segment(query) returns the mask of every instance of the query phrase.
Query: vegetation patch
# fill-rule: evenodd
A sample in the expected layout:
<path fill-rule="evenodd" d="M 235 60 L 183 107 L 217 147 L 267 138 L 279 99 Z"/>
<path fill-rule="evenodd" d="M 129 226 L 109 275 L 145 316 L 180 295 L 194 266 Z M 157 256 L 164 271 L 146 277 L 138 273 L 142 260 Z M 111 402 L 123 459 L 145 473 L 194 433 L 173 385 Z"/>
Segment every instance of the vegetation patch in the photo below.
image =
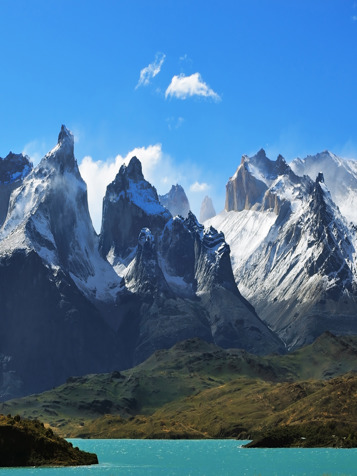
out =
<path fill-rule="evenodd" d="M 274 355 L 261 357 L 236 349 L 223 349 L 195 338 L 182 342 L 167 350 L 156 351 L 148 360 L 134 368 L 125 371 L 69 378 L 65 384 L 50 391 L 6 402 L 0 405 L 0 411 L 40 420 L 63 437 L 109 438 L 235 438 L 240 439 L 275 438 L 279 445 L 347 446 L 355 444 L 355 429 L 357 422 L 357 340 L 354 336 L 336 336 L 326 332 L 311 345 L 285 356 Z M 314 435 L 308 439 L 309 427 Z M 325 430 L 327 437 L 319 443 Z M 334 421 L 337 427 L 328 431 Z"/>
<path fill-rule="evenodd" d="M 268 429 L 252 441 L 244 446 L 249 448 L 302 447 L 300 448 L 317 447 L 357 448 L 357 425 L 342 424 L 336 421 L 332 421 L 328 423 L 313 422 L 309 424 L 282 426 Z"/>

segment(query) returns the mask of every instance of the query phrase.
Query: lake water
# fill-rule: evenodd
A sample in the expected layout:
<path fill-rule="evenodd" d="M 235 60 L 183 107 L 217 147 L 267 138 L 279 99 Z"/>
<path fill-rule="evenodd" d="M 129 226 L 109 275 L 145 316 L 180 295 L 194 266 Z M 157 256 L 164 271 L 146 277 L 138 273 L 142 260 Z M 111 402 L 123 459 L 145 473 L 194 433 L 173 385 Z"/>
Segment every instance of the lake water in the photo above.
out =
<path fill-rule="evenodd" d="M 70 440 L 75 446 L 88 451 L 95 452 L 98 456 L 100 465 L 69 468 L 18 468 L 0 469 L 0 475 L 9 476 L 115 476 L 120 475 L 213 476 L 252 476 L 256 475 L 267 476 L 295 476 L 309 475 L 314 476 L 357 475 L 357 449 L 246 449 L 239 446 L 245 442 L 233 440 L 97 440 Z"/>

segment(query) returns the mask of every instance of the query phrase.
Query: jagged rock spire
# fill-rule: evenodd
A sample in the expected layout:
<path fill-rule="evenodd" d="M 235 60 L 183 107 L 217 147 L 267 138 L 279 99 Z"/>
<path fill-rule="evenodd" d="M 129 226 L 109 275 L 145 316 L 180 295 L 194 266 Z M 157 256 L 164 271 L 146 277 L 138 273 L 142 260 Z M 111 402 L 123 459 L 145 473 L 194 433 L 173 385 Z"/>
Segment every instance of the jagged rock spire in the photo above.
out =
<path fill-rule="evenodd" d="M 200 210 L 200 222 L 202 223 L 211 218 L 215 216 L 216 214 L 215 208 L 214 208 L 212 200 L 209 196 L 205 196 L 204 200 L 202 202 Z"/>
<path fill-rule="evenodd" d="M 155 237 L 162 230 L 165 224 L 171 217 L 170 212 L 160 204 L 156 189 L 144 178 L 140 161 L 137 157 L 133 157 L 127 166 L 123 164 L 113 182 L 109 184 L 103 202 L 103 214 L 100 241 L 100 250 L 103 257 L 111 256 L 111 262 L 124 259 L 131 255 L 137 244 L 137 237 L 143 228 L 149 228 Z"/>
<path fill-rule="evenodd" d="M 66 126 L 62 125 L 58 138 L 58 144 L 48 153 L 47 153 L 38 166 L 44 169 L 52 168 L 63 174 L 65 171 L 74 172 L 78 178 L 80 175 L 77 162 L 74 155 L 74 137 L 70 130 L 66 128 Z"/>
<path fill-rule="evenodd" d="M 323 173 L 321 172 L 319 172 L 316 179 L 316 183 L 323 183 L 325 182 Z"/>
<path fill-rule="evenodd" d="M 177 215 L 181 216 L 186 219 L 190 210 L 190 205 L 188 199 L 184 190 L 182 186 L 178 184 L 172 186 L 170 190 L 166 195 L 159 195 L 160 203 L 168 209 L 173 216 L 177 216 Z"/>

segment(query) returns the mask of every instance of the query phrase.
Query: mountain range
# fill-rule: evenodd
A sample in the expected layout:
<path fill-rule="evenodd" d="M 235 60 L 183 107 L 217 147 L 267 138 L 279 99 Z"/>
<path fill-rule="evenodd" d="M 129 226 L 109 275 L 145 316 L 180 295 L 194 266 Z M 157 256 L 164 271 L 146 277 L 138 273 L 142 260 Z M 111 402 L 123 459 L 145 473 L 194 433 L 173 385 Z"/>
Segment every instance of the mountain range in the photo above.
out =
<path fill-rule="evenodd" d="M 108 185 L 103 202 L 103 218 L 100 236 L 95 233 L 88 210 L 86 185 L 81 177 L 74 155 L 74 140 L 69 130 L 63 125 L 56 145 L 33 169 L 26 157 L 10 155 L 1 160 L 2 169 L 0 192 L 8 204 L 6 216 L 0 230 L 0 387 L 2 400 L 48 389 L 65 381 L 68 376 L 128 368 L 142 361 L 158 348 L 166 348 L 183 339 L 198 337 L 225 347 L 239 347 L 258 354 L 284 351 L 283 343 L 258 316 L 248 301 L 242 297 L 235 282 L 230 261 L 230 250 L 222 234 L 211 227 L 204 228 L 190 211 L 187 217 L 174 216 L 161 203 L 155 188 L 144 179 L 140 161 L 134 156 L 128 165 L 123 165 L 112 183 Z"/>
<path fill-rule="evenodd" d="M 189 208 L 187 196 L 180 185 L 174 185 L 168 194 L 159 197 L 155 188 L 144 178 L 140 161 L 135 157 L 121 167 L 113 182 L 108 185 L 104 199 L 101 231 L 99 235 L 94 230 L 88 209 L 86 185 L 81 177 L 75 157 L 73 134 L 63 125 L 56 145 L 34 168 L 27 157 L 10 153 L 0 163 L 0 400 L 45 390 L 61 384 L 70 376 L 126 369 L 142 362 L 158 349 L 166 349 L 185 339 L 198 338 L 225 348 L 239 348 L 258 355 L 286 352 L 312 342 L 326 330 L 339 334 L 357 334 L 356 271 L 356 221 L 350 207 L 342 208 L 357 201 L 357 169 L 352 161 L 346 162 L 327 152 L 317 155 L 318 167 L 335 167 L 346 186 L 335 185 L 331 177 L 318 172 L 315 178 L 308 177 L 315 171 L 315 160 L 311 157 L 288 164 L 280 155 L 276 161 L 271 161 L 262 150 L 252 157 L 244 156 L 236 172 L 227 184 L 225 211 L 200 224 Z M 202 208 L 202 218 L 212 215 L 212 204 L 208 198 Z"/>
<path fill-rule="evenodd" d="M 258 314 L 282 339 L 289 350 L 309 344 L 326 329 L 338 334 L 357 334 L 357 305 L 356 228 L 353 207 L 347 207 L 348 213 L 342 213 L 348 203 L 355 203 L 357 195 L 355 162 L 343 160 L 328 152 L 293 161 L 289 166 L 281 155 L 274 162 L 267 157 L 263 149 L 251 157 L 244 156 L 234 175 L 229 179 L 226 189 L 226 210 L 205 223 L 223 231 L 230 246 L 234 276 L 241 292 L 254 306 Z M 327 170 L 328 182 L 321 171 Z"/>

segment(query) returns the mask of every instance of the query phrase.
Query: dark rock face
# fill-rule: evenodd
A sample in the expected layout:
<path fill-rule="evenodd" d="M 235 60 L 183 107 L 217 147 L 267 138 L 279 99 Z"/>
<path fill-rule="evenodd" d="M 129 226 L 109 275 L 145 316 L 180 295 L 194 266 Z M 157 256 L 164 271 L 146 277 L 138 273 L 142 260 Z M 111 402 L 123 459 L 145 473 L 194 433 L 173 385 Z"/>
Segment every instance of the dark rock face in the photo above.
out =
<path fill-rule="evenodd" d="M 181 185 L 175 184 L 177 185 L 173 185 L 171 189 L 167 194 L 159 196 L 160 203 L 169 210 L 173 217 L 178 215 L 184 217 L 182 218 L 187 218 L 190 208 L 189 202 L 185 192 Z"/>
<path fill-rule="evenodd" d="M 137 249 L 135 257 L 126 276 L 126 283 L 135 282 L 135 291 L 140 293 L 140 294 L 153 296 L 157 293 L 164 293 L 169 296 L 170 292 L 170 289 L 158 264 L 158 256 L 156 250 L 156 246 L 154 237 L 148 228 L 143 228 L 139 233 Z"/>
<path fill-rule="evenodd" d="M 97 248 L 98 242 L 89 216 L 85 185 L 80 176 L 73 152 L 73 136 L 62 126 L 58 144 L 40 163 L 26 179 L 13 196 L 6 219 L 0 234 L 0 353 L 3 357 L 0 377 L 2 398 L 40 391 L 62 383 L 71 375 L 106 370 L 115 368 L 119 357 L 115 333 L 104 320 L 96 305 L 96 299 L 89 284 L 91 280 L 98 281 L 103 277 L 119 285 L 120 279 L 106 262 L 100 258 Z"/>
<path fill-rule="evenodd" d="M 216 215 L 216 212 L 212 202 L 211 198 L 207 196 L 206 195 L 204 199 L 202 202 L 200 210 L 200 222 L 202 223 Z"/>
<path fill-rule="evenodd" d="M 116 348 L 116 340 L 114 332 L 104 322 L 98 311 L 79 291 L 69 276 L 61 272 L 54 276 L 34 251 L 28 253 L 18 251 L 0 261 L 0 300 L 1 304 L 0 339 L 1 353 L 10 357 L 3 372 L 2 380 L 12 374 L 20 380 L 22 386 L 18 390 L 18 395 L 42 391 L 62 383 L 71 375 L 81 375 L 96 371 L 101 372 L 114 367 L 115 357 L 119 354 Z M 3 389 L 2 399 L 6 398 L 6 388 Z"/>
<path fill-rule="evenodd" d="M 147 226 L 155 237 L 162 229 L 171 216 L 170 212 L 159 203 L 158 196 L 155 188 L 144 179 L 140 161 L 134 156 L 128 166 L 123 165 L 113 182 L 107 187 L 107 191 L 103 201 L 103 217 L 100 238 L 100 251 L 103 257 L 107 257 L 110 253 L 120 259 L 124 260 L 130 256 L 137 244 L 137 238 L 141 230 Z"/>
<path fill-rule="evenodd" d="M 23 179 L 29 174 L 32 168 L 32 164 L 27 157 L 22 154 L 15 154 L 11 152 L 3 159 L 0 156 L 0 228 L 5 220 L 7 214 L 11 193 L 22 184 Z"/>
<path fill-rule="evenodd" d="M 4 158 L 0 158 L 0 183 L 3 184 L 15 182 L 25 178 L 27 174 L 31 171 L 32 165 L 28 157 L 21 154 L 15 154 L 11 152 Z"/>

